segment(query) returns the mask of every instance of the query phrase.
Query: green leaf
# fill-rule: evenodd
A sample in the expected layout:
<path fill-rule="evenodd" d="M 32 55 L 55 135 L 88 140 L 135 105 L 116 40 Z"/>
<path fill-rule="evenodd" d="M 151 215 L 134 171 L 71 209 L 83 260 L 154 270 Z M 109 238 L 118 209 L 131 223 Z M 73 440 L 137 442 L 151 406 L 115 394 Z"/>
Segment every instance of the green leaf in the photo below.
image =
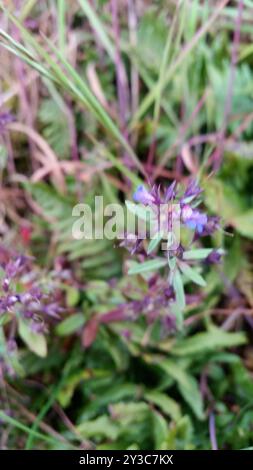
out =
<path fill-rule="evenodd" d="M 181 413 L 180 408 L 176 401 L 171 398 L 164 393 L 159 392 L 155 390 L 148 392 L 144 394 L 145 399 L 160 408 L 164 413 L 175 421 L 179 420 L 181 416 Z"/>
<path fill-rule="evenodd" d="M 168 426 L 167 422 L 163 416 L 161 414 L 154 410 L 152 413 L 152 420 L 154 440 L 154 449 L 157 450 L 161 450 L 166 449 L 168 433 Z"/>
<path fill-rule="evenodd" d="M 22 36 L 33 50 L 35 50 L 39 58 L 35 60 L 29 59 L 29 50 L 24 49 L 20 54 L 19 44 L 15 42 L 12 52 L 37 69 L 44 62 L 46 72 L 53 81 L 62 86 L 63 89 L 68 91 L 78 102 L 88 108 L 105 129 L 123 146 L 135 163 L 136 167 L 145 175 L 145 172 L 142 165 L 135 154 L 132 148 L 110 116 L 100 103 L 88 86 L 83 76 L 79 75 L 76 70 L 54 44 L 45 35 L 43 39 L 47 42 L 47 47 L 43 47 L 40 43 L 22 24 L 18 19 L 7 10 L 4 6 L 0 4 L 0 8 L 4 11 L 10 20 L 19 30 Z M 47 51 L 48 47 L 58 60 L 55 60 Z M 12 43 L 12 39 L 7 40 Z"/>
<path fill-rule="evenodd" d="M 20 319 L 19 322 L 18 326 L 19 334 L 22 339 L 26 344 L 30 350 L 36 354 L 41 357 L 46 357 L 47 353 L 47 345 L 46 340 L 44 335 L 36 333 L 33 332 L 29 326 L 24 321 Z"/>
<path fill-rule="evenodd" d="M 175 256 L 171 257 L 169 256 L 168 258 L 168 262 L 170 270 L 174 271 L 173 270 L 175 269 L 177 261 L 177 258 Z"/>
<path fill-rule="evenodd" d="M 163 237 L 163 233 L 159 233 L 157 234 L 156 234 L 155 238 L 153 238 L 150 242 L 148 246 L 147 253 L 148 254 L 150 254 L 158 245 L 162 239 Z"/>
<path fill-rule="evenodd" d="M 176 318 L 176 325 L 178 330 L 181 331 L 183 328 L 183 321 L 184 319 L 183 314 L 183 310 L 177 302 L 172 302 L 170 308 L 171 308 L 171 312 Z"/>
<path fill-rule="evenodd" d="M 114 61 L 115 59 L 115 47 L 113 43 L 110 39 L 102 22 L 100 18 L 100 15 L 98 15 L 89 2 L 90 1 L 84 0 L 78 0 L 80 5 L 81 6 L 91 25 L 94 30 L 99 38 L 102 44 L 112 60 Z"/>
<path fill-rule="evenodd" d="M 3 326 L 8 323 L 11 319 L 12 318 L 10 314 L 8 313 L 4 313 L 6 314 L 2 314 L 0 317 L 0 327 Z"/>
<path fill-rule="evenodd" d="M 233 218 L 231 222 L 232 224 L 240 234 L 248 238 L 253 239 L 253 209 L 251 209 Z"/>
<path fill-rule="evenodd" d="M 146 12 L 141 18 L 138 30 L 138 37 L 137 52 L 140 59 L 148 68 L 153 70 L 157 72 L 160 68 L 163 56 L 163 52 L 165 47 L 168 30 L 164 14 L 159 14 L 153 9 Z"/>
<path fill-rule="evenodd" d="M 199 419 L 203 419 L 203 402 L 201 394 L 199 388 L 198 384 L 195 378 L 187 373 L 179 364 L 166 359 L 160 362 L 159 367 L 161 368 L 175 380 L 178 386 L 180 392 L 184 399 L 188 404 Z"/>
<path fill-rule="evenodd" d="M 213 251 L 212 247 L 211 249 L 207 249 L 203 248 L 204 249 L 196 249 L 185 251 L 183 255 L 183 259 L 186 260 L 195 260 L 204 259 Z"/>
<path fill-rule="evenodd" d="M 40 108 L 38 117 L 43 126 L 42 133 L 45 138 L 50 145 L 58 156 L 62 158 L 67 158 L 70 152 L 70 140 L 69 129 L 66 112 L 63 108 L 64 105 L 60 106 L 55 100 L 51 99 L 46 99 L 42 101 Z"/>
<path fill-rule="evenodd" d="M 0 171 L 2 171 L 6 166 L 8 158 L 8 154 L 7 149 L 4 145 L 0 144 Z"/>
<path fill-rule="evenodd" d="M 181 275 L 178 269 L 174 272 L 173 279 L 173 285 L 175 292 L 176 298 L 176 302 L 179 308 L 183 310 L 185 307 L 185 297 L 184 288 Z"/>
<path fill-rule="evenodd" d="M 182 262 L 180 262 L 179 265 L 180 269 L 184 275 L 190 279 L 190 280 L 196 284 L 201 286 L 204 287 L 206 286 L 206 282 L 203 278 L 197 271 L 187 264 Z"/>
<path fill-rule="evenodd" d="M 69 307 L 73 307 L 77 305 L 78 302 L 80 297 L 79 292 L 80 291 L 76 288 L 71 286 L 67 286 L 66 291 L 66 300 L 67 304 Z"/>
<path fill-rule="evenodd" d="M 167 260 L 160 258 L 155 258 L 157 259 L 150 260 L 143 263 L 139 264 L 136 263 L 133 267 L 129 269 L 128 274 L 130 275 L 137 274 L 141 274 L 150 271 L 154 271 L 163 267 L 166 265 L 167 265 Z"/>
<path fill-rule="evenodd" d="M 220 328 L 212 327 L 208 332 L 204 332 L 196 334 L 191 337 L 177 342 L 173 348 L 171 352 L 176 355 L 181 356 L 187 356 L 190 354 L 197 354 L 209 351 L 215 351 L 218 349 L 233 347 L 246 343 L 246 337 L 244 333 L 240 332 L 232 333 L 224 331 Z"/>
<path fill-rule="evenodd" d="M 105 437 L 109 439 L 116 439 L 118 435 L 119 431 L 119 427 L 117 423 L 113 422 L 107 415 L 102 415 L 97 418 L 93 420 L 86 421 L 77 426 L 77 431 L 85 438 L 94 438 L 98 439 L 102 437 Z"/>
<path fill-rule="evenodd" d="M 84 315 L 80 313 L 78 313 L 68 317 L 58 324 L 56 328 L 56 333 L 60 336 L 64 336 L 69 335 L 73 333 L 79 329 L 84 325 L 85 321 Z"/>
<path fill-rule="evenodd" d="M 211 181 L 209 180 L 205 188 L 205 202 L 211 211 L 222 216 L 223 220 L 228 223 L 229 223 L 238 215 L 244 212 L 245 208 L 245 204 L 239 192 L 235 190 L 234 186 L 230 185 L 219 179 L 212 179 Z"/>

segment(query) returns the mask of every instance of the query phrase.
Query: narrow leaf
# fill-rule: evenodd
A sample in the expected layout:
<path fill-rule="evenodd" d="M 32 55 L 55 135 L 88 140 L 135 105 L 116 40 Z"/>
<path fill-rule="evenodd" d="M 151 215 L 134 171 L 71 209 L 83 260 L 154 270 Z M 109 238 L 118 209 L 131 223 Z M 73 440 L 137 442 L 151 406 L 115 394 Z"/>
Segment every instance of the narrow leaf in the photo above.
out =
<path fill-rule="evenodd" d="M 177 269 L 174 274 L 173 277 L 173 285 L 175 292 L 176 298 L 176 302 L 179 308 L 183 310 L 185 307 L 185 296 L 183 283 L 181 275 L 178 269 Z"/>
<path fill-rule="evenodd" d="M 160 367 L 175 380 L 178 386 L 180 392 L 184 399 L 192 409 L 195 414 L 199 419 L 203 419 L 203 402 L 201 394 L 196 379 L 190 375 L 181 367 L 179 363 L 175 363 L 171 361 L 166 359 L 159 364 Z"/>
<path fill-rule="evenodd" d="M 223 348 L 234 347 L 246 343 L 246 338 L 244 332 L 226 332 L 220 328 L 212 327 L 209 332 L 204 332 L 196 334 L 189 338 L 177 342 L 172 349 L 172 353 L 178 356 L 187 356 L 190 354 L 197 354 L 206 352 L 211 351 L 216 351 Z"/>
<path fill-rule="evenodd" d="M 208 249 L 202 248 L 204 249 L 196 249 L 185 251 L 183 255 L 183 259 L 186 260 L 193 260 L 204 259 L 214 250 L 212 249 Z"/>
<path fill-rule="evenodd" d="M 136 265 L 129 269 L 128 274 L 132 275 L 133 274 L 139 274 L 144 273 L 150 271 L 154 271 L 160 268 L 165 266 L 167 263 L 167 261 L 165 259 L 157 258 L 156 259 L 150 260 L 143 263 L 139 264 L 136 263 Z"/>
<path fill-rule="evenodd" d="M 180 262 L 179 265 L 180 269 L 184 275 L 190 279 L 190 280 L 196 284 L 201 286 L 204 287 L 206 286 L 206 282 L 203 278 L 197 271 L 187 264 L 185 263 Z"/>
<path fill-rule="evenodd" d="M 83 314 L 79 313 L 78 313 L 68 317 L 58 324 L 56 328 L 56 333 L 60 336 L 65 336 L 73 333 L 78 330 L 84 325 L 85 319 Z"/>
<path fill-rule="evenodd" d="M 148 246 L 147 253 L 149 254 L 158 246 L 161 241 L 163 237 L 163 233 L 158 233 L 160 234 L 156 234 L 155 238 L 153 238 L 150 242 Z"/>

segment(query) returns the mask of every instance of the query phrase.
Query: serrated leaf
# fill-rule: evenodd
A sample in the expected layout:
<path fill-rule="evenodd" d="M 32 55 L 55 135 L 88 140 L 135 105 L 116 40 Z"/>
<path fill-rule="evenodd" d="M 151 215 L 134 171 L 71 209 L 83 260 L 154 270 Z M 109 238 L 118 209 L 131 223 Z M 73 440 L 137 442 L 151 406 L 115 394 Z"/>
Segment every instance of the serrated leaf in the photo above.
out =
<path fill-rule="evenodd" d="M 116 439 L 118 435 L 119 431 L 119 427 L 117 423 L 113 422 L 108 416 L 103 415 L 93 420 L 83 422 L 77 426 L 77 430 L 83 437 L 88 438 L 98 438 L 105 437 L 109 439 Z"/>
<path fill-rule="evenodd" d="M 197 271 L 187 264 L 181 262 L 179 265 L 180 269 L 185 276 L 193 282 L 198 285 L 204 287 L 206 286 L 206 282 L 204 279 Z"/>
<path fill-rule="evenodd" d="M 179 364 L 166 359 L 158 365 L 175 380 L 178 386 L 180 393 L 199 419 L 203 419 L 204 416 L 203 411 L 203 402 L 201 394 L 199 388 L 198 384 L 195 378 L 187 373 Z"/>
<path fill-rule="evenodd" d="M 152 415 L 153 432 L 154 438 L 154 449 L 161 450 L 166 448 L 168 433 L 168 427 L 167 422 L 163 416 L 158 412 L 153 410 Z"/>
<path fill-rule="evenodd" d="M 129 275 L 138 274 L 144 273 L 150 271 L 155 271 L 168 264 L 166 259 L 161 259 L 155 258 L 157 259 L 150 260 L 143 263 L 139 264 L 136 263 L 136 265 L 129 269 L 128 273 Z"/>
<path fill-rule="evenodd" d="M 18 328 L 19 330 L 19 334 L 22 339 L 31 351 L 41 357 L 46 357 L 47 353 L 47 345 L 46 340 L 44 335 L 36 333 L 33 332 L 29 326 L 23 320 L 19 320 Z"/>
<path fill-rule="evenodd" d="M 60 336 L 64 336 L 69 335 L 73 333 L 79 329 L 84 325 L 85 321 L 84 315 L 80 313 L 78 313 L 68 317 L 58 324 L 56 328 L 56 333 Z"/>
<path fill-rule="evenodd" d="M 159 407 L 164 413 L 170 417 L 175 421 L 179 420 L 181 416 L 180 408 L 176 401 L 171 398 L 164 393 L 159 392 L 155 390 L 145 393 L 144 397 L 150 402 Z"/>
<path fill-rule="evenodd" d="M 62 158 L 67 157 L 70 151 L 70 136 L 68 123 L 67 118 L 67 114 L 64 108 L 64 104 L 60 107 L 58 103 L 52 99 L 44 99 L 41 104 L 39 111 L 39 119 L 43 126 L 42 132 L 47 141 L 54 150 L 57 155 Z"/>

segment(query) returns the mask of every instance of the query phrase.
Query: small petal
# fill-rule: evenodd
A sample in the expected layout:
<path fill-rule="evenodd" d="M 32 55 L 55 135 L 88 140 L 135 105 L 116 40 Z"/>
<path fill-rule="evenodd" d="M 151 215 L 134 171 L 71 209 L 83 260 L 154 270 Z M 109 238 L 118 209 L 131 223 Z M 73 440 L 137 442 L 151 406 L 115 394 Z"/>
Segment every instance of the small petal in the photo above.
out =
<path fill-rule="evenodd" d="M 167 189 L 165 196 L 165 202 L 168 202 L 174 199 L 175 199 L 176 195 L 176 187 L 177 183 L 175 180 Z"/>
<path fill-rule="evenodd" d="M 205 260 L 205 264 L 219 264 L 221 261 L 221 253 L 216 250 L 213 250 L 207 257 Z"/>
<path fill-rule="evenodd" d="M 133 195 L 133 200 L 138 203 L 144 204 L 145 205 L 152 204 L 154 201 L 154 196 L 151 195 L 143 185 L 138 186 L 138 187 Z"/>

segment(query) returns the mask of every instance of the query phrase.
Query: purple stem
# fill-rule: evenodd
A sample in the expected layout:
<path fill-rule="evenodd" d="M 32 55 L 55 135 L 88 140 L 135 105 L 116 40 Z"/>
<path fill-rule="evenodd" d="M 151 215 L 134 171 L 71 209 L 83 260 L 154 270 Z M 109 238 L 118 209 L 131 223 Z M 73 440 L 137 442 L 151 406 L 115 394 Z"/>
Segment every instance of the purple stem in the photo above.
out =
<path fill-rule="evenodd" d="M 209 428 L 210 438 L 212 450 L 218 450 L 218 448 L 216 436 L 215 418 L 215 417 L 213 412 L 210 412 L 209 417 Z"/>
<path fill-rule="evenodd" d="M 109 323 L 113 322 L 124 321 L 129 320 L 129 315 L 126 314 L 124 310 L 124 305 L 123 305 L 120 307 L 115 309 L 108 312 L 104 314 L 99 317 L 99 322 L 102 323 Z"/>
<path fill-rule="evenodd" d="M 117 91 L 119 106 L 119 114 L 120 124 L 121 128 L 124 134 L 127 139 L 127 133 L 125 128 L 126 124 L 126 119 L 128 112 L 128 91 L 126 79 L 126 75 L 122 61 L 119 45 L 120 41 L 120 32 L 118 16 L 118 0 L 111 0 L 112 18 L 114 35 L 115 39 L 115 59 L 116 73 Z"/>
<path fill-rule="evenodd" d="M 77 139 L 77 135 L 75 121 L 74 115 L 70 101 L 71 100 L 67 100 L 66 106 L 67 114 L 67 118 L 70 136 L 71 155 L 72 159 L 72 160 L 76 161 L 79 160 L 78 148 Z"/>

